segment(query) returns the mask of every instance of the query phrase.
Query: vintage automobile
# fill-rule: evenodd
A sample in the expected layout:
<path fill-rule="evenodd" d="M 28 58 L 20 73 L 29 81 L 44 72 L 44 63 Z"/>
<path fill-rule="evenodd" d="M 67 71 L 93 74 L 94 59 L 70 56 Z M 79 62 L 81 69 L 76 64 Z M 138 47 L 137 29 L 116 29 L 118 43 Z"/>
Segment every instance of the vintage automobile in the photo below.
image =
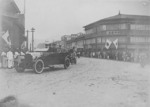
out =
<path fill-rule="evenodd" d="M 75 63 L 77 62 L 75 56 L 73 59 L 72 54 L 73 53 L 65 52 L 59 52 L 61 53 L 56 52 L 42 51 L 37 51 L 35 52 L 30 52 L 24 55 L 20 55 L 16 58 L 14 62 L 15 68 L 17 72 L 22 72 L 26 69 L 32 69 L 37 73 L 39 74 L 43 72 L 44 68 L 49 67 L 55 65 L 63 64 L 65 69 L 67 69 L 70 65 L 70 63 Z"/>

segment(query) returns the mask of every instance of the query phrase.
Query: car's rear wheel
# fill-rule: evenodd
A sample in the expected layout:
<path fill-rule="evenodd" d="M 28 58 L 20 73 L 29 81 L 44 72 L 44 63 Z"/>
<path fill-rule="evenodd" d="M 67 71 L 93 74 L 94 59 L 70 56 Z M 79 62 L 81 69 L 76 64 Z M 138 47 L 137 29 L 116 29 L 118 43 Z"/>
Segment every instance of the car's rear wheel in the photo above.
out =
<path fill-rule="evenodd" d="M 65 59 L 64 68 L 66 69 L 70 66 L 70 62 L 69 58 L 67 58 Z"/>
<path fill-rule="evenodd" d="M 34 71 L 38 74 L 42 73 L 44 69 L 44 63 L 42 59 L 38 59 L 35 63 L 33 67 Z"/>

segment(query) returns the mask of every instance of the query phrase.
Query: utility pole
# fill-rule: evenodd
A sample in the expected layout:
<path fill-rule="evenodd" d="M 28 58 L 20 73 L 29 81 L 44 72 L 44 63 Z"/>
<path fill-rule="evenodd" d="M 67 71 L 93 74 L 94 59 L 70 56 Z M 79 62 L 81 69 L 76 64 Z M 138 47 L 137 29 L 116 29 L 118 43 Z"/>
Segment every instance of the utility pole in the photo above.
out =
<path fill-rule="evenodd" d="M 31 28 L 32 36 L 32 51 L 34 51 L 34 33 L 35 29 L 33 28 Z"/>
<path fill-rule="evenodd" d="M 30 53 L 32 49 L 31 48 L 31 42 L 30 45 Z"/>
<path fill-rule="evenodd" d="M 26 43 L 27 46 L 26 47 L 28 52 L 28 45 L 29 41 L 28 38 L 29 30 L 25 31 L 27 32 L 27 43 L 26 41 L 27 45 Z"/>
<path fill-rule="evenodd" d="M 24 16 L 26 13 L 26 0 L 24 0 Z"/>

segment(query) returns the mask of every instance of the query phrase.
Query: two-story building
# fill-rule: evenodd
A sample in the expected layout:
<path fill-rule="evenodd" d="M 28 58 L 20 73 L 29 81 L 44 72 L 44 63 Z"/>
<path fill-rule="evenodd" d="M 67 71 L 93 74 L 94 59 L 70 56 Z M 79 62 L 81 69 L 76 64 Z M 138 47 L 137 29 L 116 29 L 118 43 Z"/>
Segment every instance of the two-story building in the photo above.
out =
<path fill-rule="evenodd" d="M 96 52 L 100 50 L 103 51 L 120 51 L 141 52 L 150 50 L 150 16 L 136 15 L 132 15 L 122 14 L 118 13 L 120 14 L 110 17 L 106 18 L 84 26 L 85 31 L 85 35 L 81 38 L 80 37 L 75 39 L 72 41 L 67 41 L 68 45 L 75 43 L 77 47 L 80 44 L 82 44 L 80 43 L 82 40 L 82 43 L 83 50 L 90 52 L 92 51 Z"/>

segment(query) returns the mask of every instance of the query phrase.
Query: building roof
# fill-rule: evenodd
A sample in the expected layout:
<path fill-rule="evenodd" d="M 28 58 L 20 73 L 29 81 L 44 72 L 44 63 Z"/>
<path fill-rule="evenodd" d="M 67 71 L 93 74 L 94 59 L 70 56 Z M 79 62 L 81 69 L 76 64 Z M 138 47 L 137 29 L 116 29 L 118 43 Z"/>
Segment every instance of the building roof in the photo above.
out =
<path fill-rule="evenodd" d="M 11 17 L 12 14 L 14 13 L 18 14 L 16 13 L 20 13 L 20 11 L 14 0 L 2 0 L 0 3 L 0 8 L 2 13 L 0 14 L 7 16 L 9 15 Z"/>
<path fill-rule="evenodd" d="M 103 20 L 107 20 L 118 19 L 128 19 L 126 18 L 133 19 L 150 19 L 150 16 L 142 15 L 133 15 L 123 14 L 119 14 L 117 15 L 103 19 Z"/>
<path fill-rule="evenodd" d="M 150 16 L 142 15 L 134 15 L 124 14 L 120 14 L 120 13 L 117 15 L 106 18 L 102 19 L 92 23 L 85 26 L 83 27 L 85 28 L 89 28 L 87 27 L 93 26 L 98 24 L 102 24 L 102 23 L 115 20 L 122 19 L 129 19 L 133 20 L 131 19 L 138 20 L 146 20 L 150 21 Z"/>

